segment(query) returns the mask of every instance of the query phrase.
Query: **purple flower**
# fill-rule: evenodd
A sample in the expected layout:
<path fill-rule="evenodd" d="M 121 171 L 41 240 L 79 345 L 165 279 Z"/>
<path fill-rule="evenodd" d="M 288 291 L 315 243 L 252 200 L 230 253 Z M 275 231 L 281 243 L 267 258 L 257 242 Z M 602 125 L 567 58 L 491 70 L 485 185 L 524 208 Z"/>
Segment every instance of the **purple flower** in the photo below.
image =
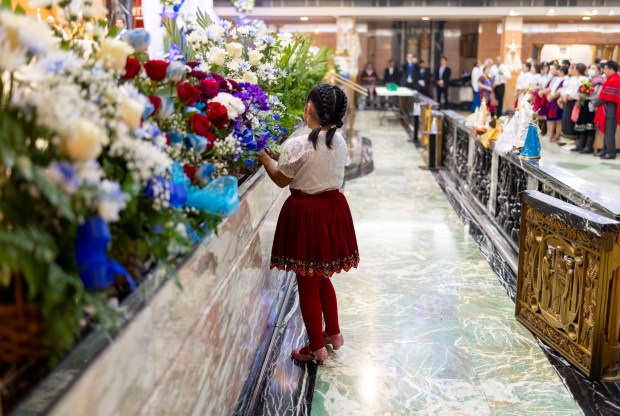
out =
<path fill-rule="evenodd" d="M 246 106 L 246 111 L 251 111 L 256 114 L 260 111 L 269 111 L 270 107 L 267 94 L 257 85 L 249 83 L 239 83 L 239 91 L 233 94 L 236 97 L 242 100 Z"/>

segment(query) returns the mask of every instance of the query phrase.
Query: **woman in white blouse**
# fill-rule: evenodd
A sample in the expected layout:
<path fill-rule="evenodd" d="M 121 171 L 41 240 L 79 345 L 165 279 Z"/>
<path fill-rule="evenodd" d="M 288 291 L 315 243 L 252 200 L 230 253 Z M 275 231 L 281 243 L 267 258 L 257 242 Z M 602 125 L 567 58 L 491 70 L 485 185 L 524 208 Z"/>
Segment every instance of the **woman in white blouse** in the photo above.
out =
<path fill-rule="evenodd" d="M 563 104 L 562 137 L 565 141 L 564 145 L 569 142 L 573 142 L 578 139 L 579 134 L 575 129 L 576 118 L 573 112 L 576 102 L 579 98 L 579 88 L 584 80 L 588 80 L 585 74 L 587 67 L 581 63 L 571 65 L 569 72 L 570 78 L 565 83 L 562 91 L 560 100 Z"/>
<path fill-rule="evenodd" d="M 348 153 L 346 141 L 336 130 L 342 127 L 347 105 L 346 95 L 339 87 L 319 83 L 309 94 L 304 111 L 304 118 L 312 133 L 288 139 L 284 144 L 284 150 L 279 159 L 264 152 L 259 155 L 259 160 L 263 165 L 271 179 L 280 187 L 290 186 L 291 196 L 285 201 L 278 219 L 271 256 L 271 268 L 296 272 L 301 311 L 308 335 L 310 345 L 292 350 L 291 356 L 298 361 L 316 360 L 320 364 L 329 357 L 325 345 L 330 344 L 337 350 L 344 342 L 339 327 L 336 294 L 330 279 L 333 274 L 356 267 L 359 262 L 359 253 L 352 218 L 348 204 L 340 189 L 343 185 L 345 165 Z M 324 319 L 325 330 L 321 327 Z"/>

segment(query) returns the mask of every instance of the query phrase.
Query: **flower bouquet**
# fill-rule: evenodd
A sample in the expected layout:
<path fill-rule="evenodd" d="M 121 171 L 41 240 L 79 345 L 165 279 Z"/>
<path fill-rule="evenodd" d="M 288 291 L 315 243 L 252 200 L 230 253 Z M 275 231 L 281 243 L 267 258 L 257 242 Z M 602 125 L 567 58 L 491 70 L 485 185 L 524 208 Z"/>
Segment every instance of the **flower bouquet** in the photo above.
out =
<path fill-rule="evenodd" d="M 589 80 L 583 80 L 578 90 L 579 94 L 579 98 L 576 104 L 576 106 L 580 107 L 587 101 L 589 96 L 595 93 L 595 88 Z"/>

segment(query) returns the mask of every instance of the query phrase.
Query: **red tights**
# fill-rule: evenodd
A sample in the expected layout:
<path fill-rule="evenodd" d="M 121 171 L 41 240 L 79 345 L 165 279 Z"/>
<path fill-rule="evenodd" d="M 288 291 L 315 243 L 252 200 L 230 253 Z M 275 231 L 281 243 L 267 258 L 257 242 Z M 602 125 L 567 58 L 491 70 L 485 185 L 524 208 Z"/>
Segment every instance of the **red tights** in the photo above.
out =
<path fill-rule="evenodd" d="M 305 326 L 308 334 L 311 351 L 316 351 L 324 347 L 322 320 L 325 320 L 325 333 L 329 336 L 340 333 L 338 322 L 338 316 L 336 294 L 330 279 L 321 277 L 301 277 L 297 276 L 297 281 L 300 303 L 300 307 Z"/>

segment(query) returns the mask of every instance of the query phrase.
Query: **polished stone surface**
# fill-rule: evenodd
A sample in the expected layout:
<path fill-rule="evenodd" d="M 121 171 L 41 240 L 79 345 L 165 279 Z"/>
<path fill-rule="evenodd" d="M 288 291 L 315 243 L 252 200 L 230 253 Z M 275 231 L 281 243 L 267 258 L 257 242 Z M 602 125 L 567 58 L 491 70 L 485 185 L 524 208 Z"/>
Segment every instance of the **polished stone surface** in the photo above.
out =
<path fill-rule="evenodd" d="M 330 350 L 330 359 L 318 369 L 312 406 L 312 415 L 576 415 L 581 413 L 531 334 L 514 319 L 514 305 L 430 172 L 419 169 L 422 160 L 398 122 L 387 121 L 380 129 L 373 112 L 357 118 L 357 128 L 373 140 L 375 173 L 347 183 L 345 193 L 352 209 L 362 261 L 358 270 L 332 277 L 337 293 L 345 346 L 338 351 Z"/>
<path fill-rule="evenodd" d="M 595 185 L 602 190 L 611 195 L 620 196 L 620 159 L 612 160 L 604 160 L 592 156 L 592 154 L 580 154 L 576 152 L 571 152 L 567 146 L 561 147 L 546 140 L 541 140 L 542 150 L 541 154 L 543 162 L 546 161 L 553 163 L 571 172 L 583 179 Z"/>
<path fill-rule="evenodd" d="M 181 289 L 169 279 L 145 302 L 145 306 L 94 361 L 78 370 L 83 373 L 70 389 L 53 407 L 49 413 L 55 415 L 95 416 L 124 415 L 183 415 L 232 414 L 266 328 L 271 324 L 272 308 L 280 294 L 285 274 L 269 269 L 269 256 L 278 213 L 287 193 L 274 185 L 263 171 L 243 185 L 241 191 L 243 195 L 238 214 L 221 224 L 218 235 L 201 242 L 179 270 Z M 36 396 L 15 414 L 40 414 L 49 408 L 49 402 L 45 403 Z M 54 375 L 68 375 L 73 366 L 52 374 L 49 384 L 54 383 Z"/>

